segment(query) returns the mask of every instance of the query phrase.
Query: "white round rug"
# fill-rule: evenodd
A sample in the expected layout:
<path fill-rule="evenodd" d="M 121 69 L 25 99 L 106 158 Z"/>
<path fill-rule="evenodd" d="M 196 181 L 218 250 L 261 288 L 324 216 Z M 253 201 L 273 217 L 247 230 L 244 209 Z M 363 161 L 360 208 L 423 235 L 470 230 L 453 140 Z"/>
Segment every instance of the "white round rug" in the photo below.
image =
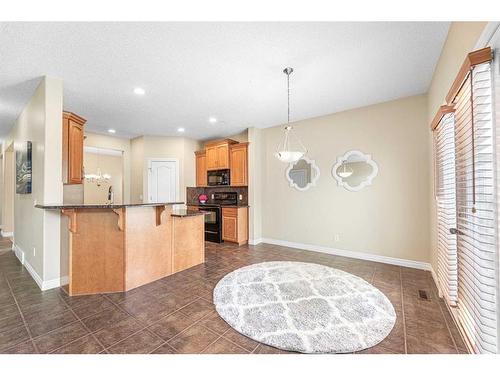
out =
<path fill-rule="evenodd" d="M 374 346 L 383 340 L 391 331 L 395 323 L 396 315 L 393 306 L 384 294 L 363 279 L 343 271 L 317 264 L 297 262 L 264 262 L 235 270 L 219 281 L 214 290 L 214 304 L 219 315 L 233 328 L 249 338 L 280 349 L 308 353 L 342 353 L 358 351 Z"/>

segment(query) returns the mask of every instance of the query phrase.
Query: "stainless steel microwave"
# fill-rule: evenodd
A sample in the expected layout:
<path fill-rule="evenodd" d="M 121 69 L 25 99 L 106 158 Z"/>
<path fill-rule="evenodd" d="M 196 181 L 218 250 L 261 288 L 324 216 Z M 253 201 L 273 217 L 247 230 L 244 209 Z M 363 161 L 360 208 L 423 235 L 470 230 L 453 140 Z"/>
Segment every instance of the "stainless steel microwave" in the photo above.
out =
<path fill-rule="evenodd" d="M 230 172 L 231 171 L 228 169 L 223 170 L 207 171 L 207 180 L 208 186 L 229 186 L 230 184 Z"/>

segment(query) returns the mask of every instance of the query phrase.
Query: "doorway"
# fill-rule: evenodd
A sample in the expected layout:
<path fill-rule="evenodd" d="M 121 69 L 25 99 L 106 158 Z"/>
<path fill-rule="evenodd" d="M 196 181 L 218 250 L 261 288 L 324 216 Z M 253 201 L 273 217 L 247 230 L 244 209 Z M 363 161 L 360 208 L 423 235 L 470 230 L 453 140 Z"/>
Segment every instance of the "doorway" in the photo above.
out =
<path fill-rule="evenodd" d="M 148 203 L 163 202 L 176 202 L 179 198 L 179 164 L 178 159 L 165 158 L 148 159 Z"/>
<path fill-rule="evenodd" d="M 124 171 L 123 150 L 118 150 L 98 147 L 84 146 L 84 167 L 85 175 L 83 192 L 85 204 L 107 204 L 111 203 L 118 204 L 123 204 Z"/>

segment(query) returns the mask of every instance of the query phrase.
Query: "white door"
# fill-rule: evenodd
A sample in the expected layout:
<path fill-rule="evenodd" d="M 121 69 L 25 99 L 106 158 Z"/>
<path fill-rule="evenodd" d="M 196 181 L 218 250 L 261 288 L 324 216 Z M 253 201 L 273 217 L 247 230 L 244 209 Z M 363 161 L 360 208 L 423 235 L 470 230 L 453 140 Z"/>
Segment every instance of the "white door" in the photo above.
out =
<path fill-rule="evenodd" d="M 148 202 L 174 202 L 177 200 L 178 172 L 178 163 L 174 160 L 151 160 L 149 163 L 149 177 L 148 182 L 149 197 Z"/>

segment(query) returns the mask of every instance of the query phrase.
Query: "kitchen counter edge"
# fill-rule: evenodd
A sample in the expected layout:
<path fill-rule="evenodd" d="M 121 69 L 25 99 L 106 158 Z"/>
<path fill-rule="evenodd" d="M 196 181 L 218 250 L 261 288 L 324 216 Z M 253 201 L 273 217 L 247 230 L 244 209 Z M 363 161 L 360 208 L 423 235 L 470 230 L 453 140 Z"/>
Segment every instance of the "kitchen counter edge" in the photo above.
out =
<path fill-rule="evenodd" d="M 134 203 L 112 204 L 36 204 L 35 207 L 37 208 L 50 210 L 51 209 L 111 209 L 131 207 L 153 207 L 173 205 L 180 205 L 185 203 L 183 202 L 159 202 L 157 203 Z"/>

